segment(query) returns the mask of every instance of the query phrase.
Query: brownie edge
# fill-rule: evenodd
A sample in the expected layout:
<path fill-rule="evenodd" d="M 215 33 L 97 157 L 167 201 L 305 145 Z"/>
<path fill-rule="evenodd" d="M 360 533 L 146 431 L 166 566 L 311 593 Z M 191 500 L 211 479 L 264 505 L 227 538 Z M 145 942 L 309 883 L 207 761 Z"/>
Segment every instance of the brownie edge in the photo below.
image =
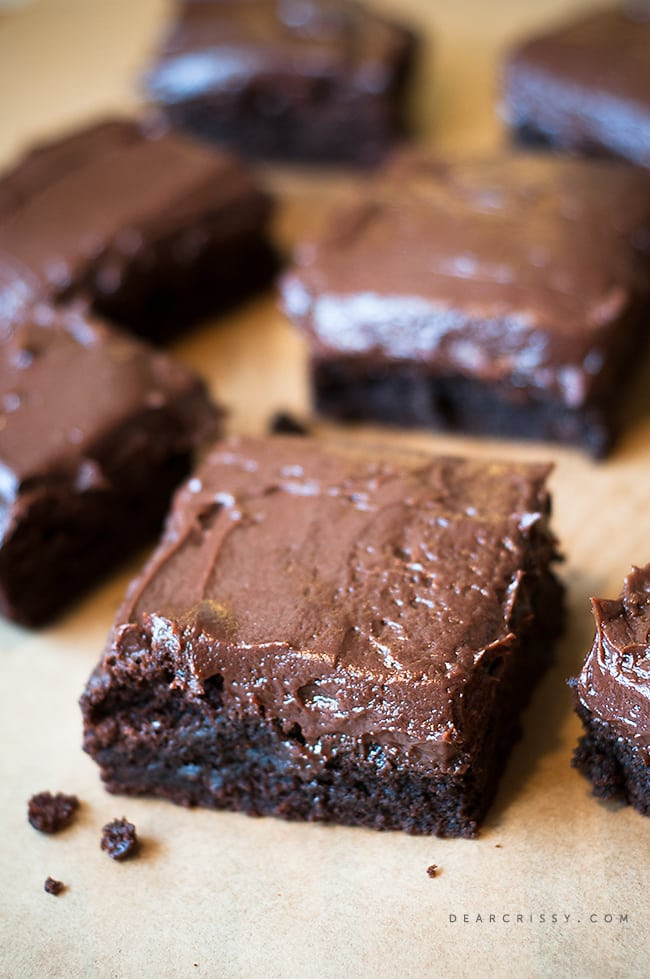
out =
<path fill-rule="evenodd" d="M 634 568 L 626 578 L 620 598 L 616 601 L 592 599 L 596 630 L 594 641 L 579 677 L 570 681 L 575 691 L 576 710 L 583 723 L 584 733 L 574 754 L 572 765 L 591 781 L 595 796 L 607 799 L 618 799 L 632 806 L 644 815 L 650 815 L 650 638 L 650 564 L 642 568 Z"/>
<path fill-rule="evenodd" d="M 562 588 L 552 572 L 558 553 L 548 524 L 549 498 L 544 483 L 549 468 L 321 446 L 307 438 L 270 438 L 219 443 L 177 497 L 159 548 L 129 590 L 101 660 L 82 698 L 85 749 L 98 763 L 109 791 L 160 796 L 181 804 L 447 836 L 475 836 L 519 728 L 519 716 L 539 676 L 550 662 L 553 643 L 563 624 Z"/>

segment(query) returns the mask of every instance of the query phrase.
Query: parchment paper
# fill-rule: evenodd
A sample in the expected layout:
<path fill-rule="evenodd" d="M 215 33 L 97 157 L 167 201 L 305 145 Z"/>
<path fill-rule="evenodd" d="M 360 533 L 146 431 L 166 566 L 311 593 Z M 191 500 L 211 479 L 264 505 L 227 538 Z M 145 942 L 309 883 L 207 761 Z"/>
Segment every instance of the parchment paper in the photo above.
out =
<path fill-rule="evenodd" d="M 0 625 L 0 974 L 8 976 L 511 976 L 648 976 L 648 886 L 650 822 L 631 810 L 598 803 L 568 762 L 579 732 L 564 679 L 576 671 L 593 635 L 588 595 L 616 596 L 629 565 L 650 561 L 650 421 L 647 413 L 636 414 L 617 453 L 605 464 L 594 464 L 577 451 L 539 444 L 526 445 L 357 428 L 349 437 L 377 438 L 434 450 L 554 460 L 555 525 L 567 557 L 562 573 L 569 589 L 570 625 L 555 667 L 546 677 L 525 717 L 525 736 L 515 750 L 483 832 L 477 841 L 439 840 L 183 809 L 165 803 L 110 796 L 102 789 L 96 767 L 80 750 L 81 728 L 77 699 L 104 643 L 116 607 L 141 558 L 136 559 L 52 628 L 38 634 Z M 5 161 L 33 138 L 90 116 L 136 104 L 136 81 L 165 16 L 160 0 L 42 0 L 0 15 L 0 155 Z M 567 1 L 388 0 L 382 5 L 418 25 L 429 38 L 414 106 L 428 141 L 444 149 L 486 148 L 503 137 L 494 110 L 498 53 L 511 40 L 581 5 Z M 220 399 L 229 405 L 231 431 L 260 432 L 274 408 L 306 409 L 305 351 L 268 296 L 249 305 L 219 324 L 206 325 L 176 346 L 177 355 L 209 376 Z M 290 199 L 278 220 L 285 243 L 319 220 L 333 199 L 346 192 L 347 178 L 272 171 L 265 176 Z M 84 803 L 78 823 L 56 838 L 41 836 L 26 823 L 26 803 L 32 793 L 46 788 L 77 793 Z M 122 814 L 134 821 L 145 844 L 140 859 L 116 865 L 98 848 L 102 824 Z M 69 889 L 57 899 L 42 891 L 47 874 L 63 880 Z M 649 370 L 636 394 L 638 408 L 648 401 Z M 441 868 L 434 880 L 425 871 L 433 862 Z"/>

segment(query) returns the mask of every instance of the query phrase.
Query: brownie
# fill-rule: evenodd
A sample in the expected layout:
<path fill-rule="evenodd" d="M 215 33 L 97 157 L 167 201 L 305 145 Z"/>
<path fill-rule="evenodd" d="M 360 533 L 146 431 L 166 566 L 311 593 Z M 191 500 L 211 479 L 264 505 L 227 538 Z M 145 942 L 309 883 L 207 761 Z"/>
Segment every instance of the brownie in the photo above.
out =
<path fill-rule="evenodd" d="M 28 805 L 28 822 L 38 831 L 49 834 L 55 834 L 65 829 L 73 822 L 79 807 L 79 799 L 74 795 L 69 795 L 62 793 L 53 794 L 47 790 L 36 794 L 30 798 Z"/>
<path fill-rule="evenodd" d="M 178 4 L 176 19 L 144 83 L 148 94 L 173 125 L 210 139 L 229 144 L 254 157 L 304 161 L 375 164 L 405 131 L 405 92 L 415 47 L 412 33 L 351 0 L 198 0 Z"/>
<path fill-rule="evenodd" d="M 109 791 L 153 795 L 180 802 L 277 816 L 453 836 L 475 836 L 518 730 L 518 717 L 541 671 L 547 666 L 563 617 L 562 590 L 551 569 L 557 556 L 548 521 L 547 466 L 473 461 L 319 445 L 310 438 L 275 437 L 219 443 L 177 496 L 161 544 L 129 590 L 103 656 L 82 697 L 86 749 L 98 763 Z"/>
<path fill-rule="evenodd" d="M 631 805 L 644 815 L 650 815 L 650 565 L 634 569 L 625 580 L 619 600 L 591 599 L 596 628 L 594 641 L 579 677 L 571 682 L 575 690 L 577 712 L 584 724 L 584 734 L 574 755 L 573 764 L 592 782 L 595 795 L 606 799 L 615 798 Z"/>
<path fill-rule="evenodd" d="M 100 843 L 100 848 L 108 854 L 112 859 L 120 862 L 135 856 L 139 848 L 139 841 L 134 824 L 123 818 L 113 820 L 103 827 Z"/>
<path fill-rule="evenodd" d="M 107 120 L 32 150 L 0 179 L 0 312 L 5 316 L 27 302 L 45 298 L 60 302 L 83 296 L 100 313 L 139 334 L 160 341 L 201 317 L 222 309 L 266 284 L 276 264 L 266 236 L 271 204 L 238 159 L 185 138 L 124 120 Z"/>
<path fill-rule="evenodd" d="M 405 154 L 371 182 L 361 198 L 337 213 L 320 239 L 302 244 L 282 286 L 285 311 L 304 333 L 310 346 L 316 406 L 323 413 L 341 419 L 370 419 L 477 433 L 549 439 L 582 445 L 596 457 L 607 453 L 619 423 L 619 406 L 647 335 L 650 235 L 650 182 L 645 172 L 617 163 L 503 153 L 477 160 L 440 161 L 420 154 Z"/>
<path fill-rule="evenodd" d="M 116 563 L 157 534 L 174 488 L 187 473 L 196 447 L 217 428 L 218 412 L 211 404 L 203 383 L 193 373 L 147 345 L 89 318 L 80 308 L 55 309 L 41 304 L 3 327 L 0 343 L 0 613 L 24 624 L 39 625 L 50 619 Z"/>
<path fill-rule="evenodd" d="M 622 157 L 642 166 L 650 166 L 650 11 L 637 3 L 586 12 L 570 22 L 519 45 L 508 57 L 504 71 L 504 109 L 508 121 L 520 139 L 582 153 Z"/>

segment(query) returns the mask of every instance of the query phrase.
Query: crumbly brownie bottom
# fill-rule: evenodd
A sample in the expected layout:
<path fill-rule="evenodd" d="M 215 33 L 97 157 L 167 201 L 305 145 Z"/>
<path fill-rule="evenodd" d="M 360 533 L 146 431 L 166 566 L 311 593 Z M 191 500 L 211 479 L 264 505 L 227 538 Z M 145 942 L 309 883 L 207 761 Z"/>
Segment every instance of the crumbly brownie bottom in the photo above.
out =
<path fill-rule="evenodd" d="M 595 796 L 605 799 L 619 799 L 632 806 L 642 814 L 650 816 L 650 765 L 643 758 L 640 751 L 623 738 L 618 737 L 608 724 L 595 718 L 585 707 L 579 705 L 578 713 L 584 724 L 584 733 L 573 756 L 572 765 L 591 781 Z"/>
<path fill-rule="evenodd" d="M 219 108 L 212 102 L 200 102 L 165 106 L 164 111 L 172 126 L 214 143 L 231 146 L 248 157 L 255 159 L 272 159 L 311 163 L 350 163 L 362 166 L 373 166 L 381 162 L 404 133 L 399 120 L 399 111 L 393 103 L 394 95 L 379 104 L 369 105 L 361 99 L 355 111 L 348 96 L 340 105 L 319 101 L 316 95 L 302 106 L 290 105 L 284 113 L 267 115 L 246 105 L 251 96 L 249 92 L 238 102 L 231 98 Z M 323 79 L 323 91 L 328 83 Z"/>
<path fill-rule="evenodd" d="M 173 246 L 158 245 L 156 263 L 140 269 L 136 259 L 119 291 L 106 293 L 94 290 L 94 307 L 97 313 L 130 329 L 139 336 L 156 343 L 168 340 L 203 318 L 222 313 L 246 298 L 260 292 L 269 286 L 280 265 L 278 256 L 267 242 L 257 235 L 217 244 L 192 262 L 180 261 Z"/>
<path fill-rule="evenodd" d="M 490 670 L 502 669 L 491 709 L 493 720 L 468 770 L 460 774 L 423 775 L 395 770 L 378 743 L 337 741 L 337 751 L 322 765 L 305 763 L 304 739 L 297 725 L 284 732 L 278 721 L 260 716 L 232 716 L 223 705 L 221 676 L 207 680 L 203 696 L 172 688 L 173 674 L 169 667 L 140 656 L 138 680 L 127 665 L 124 686 L 106 695 L 91 683 L 81 702 L 85 718 L 85 749 L 99 763 L 106 786 L 111 792 L 155 795 L 183 805 L 196 805 L 299 820 L 324 821 L 420 834 L 473 837 L 493 797 L 511 746 L 520 734 L 519 714 L 527 702 L 540 674 L 550 664 L 552 643 L 563 624 L 562 588 L 550 573 L 542 573 L 531 599 L 535 608 L 533 634 L 524 635 L 522 646 Z"/>
<path fill-rule="evenodd" d="M 362 372 L 345 362 L 329 361 L 314 364 L 313 375 L 317 412 L 342 421 L 373 421 L 402 426 L 420 426 L 479 435 L 495 435 L 515 438 L 548 440 L 581 446 L 595 458 L 603 458 L 611 449 L 616 433 L 614 421 L 604 404 L 594 403 L 573 410 L 558 400 L 534 399 L 516 387 L 498 388 L 494 385 L 458 375 L 433 376 L 416 365 L 392 365 Z"/>
<path fill-rule="evenodd" d="M 124 555 L 151 541 L 159 530 L 174 490 L 191 469 L 191 455 L 183 453 L 170 455 L 148 466 L 145 462 L 119 491 L 98 489 L 76 494 L 67 486 L 36 489 L 28 500 L 29 516 L 3 549 L 0 561 L 0 613 L 21 624 L 34 627 L 43 625 L 103 577 Z"/>
<path fill-rule="evenodd" d="M 515 146 L 523 149 L 544 150 L 588 156 L 592 158 L 606 160 L 620 160 L 622 158 L 600 144 L 589 140 L 585 135 L 570 145 L 563 139 L 546 130 L 537 127 L 531 122 L 515 125 L 511 130 L 511 137 Z"/>

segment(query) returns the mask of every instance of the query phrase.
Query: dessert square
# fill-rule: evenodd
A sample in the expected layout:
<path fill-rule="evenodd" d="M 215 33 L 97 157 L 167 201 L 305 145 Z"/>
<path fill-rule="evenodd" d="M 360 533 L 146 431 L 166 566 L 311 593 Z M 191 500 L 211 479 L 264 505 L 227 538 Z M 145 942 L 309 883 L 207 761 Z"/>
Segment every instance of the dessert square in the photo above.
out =
<path fill-rule="evenodd" d="M 558 555 L 549 525 L 548 466 L 484 462 L 327 446 L 289 436 L 227 441 L 217 445 L 176 498 L 161 544 L 128 592 L 102 659 L 82 696 L 86 751 L 97 761 L 109 791 L 161 796 L 177 803 L 446 836 L 475 836 L 519 727 L 519 715 L 550 655 L 563 621 L 562 589 L 552 571 Z"/>
<path fill-rule="evenodd" d="M 0 312 L 13 311 L 18 291 L 29 301 L 45 298 L 59 302 L 82 297 L 90 301 L 97 312 L 143 336 L 160 341 L 203 315 L 215 312 L 266 285 L 276 265 L 266 236 L 271 203 L 256 186 L 239 160 L 175 135 L 147 129 L 127 120 L 107 120 L 32 150 L 0 179 Z"/>
<path fill-rule="evenodd" d="M 131 554 L 158 532 L 173 490 L 188 472 L 195 448 L 217 429 L 218 416 L 200 379 L 170 358 L 89 318 L 82 310 L 38 305 L 11 325 L 5 323 L 0 341 L 0 614 L 24 624 L 40 625 L 51 619 L 120 560 Z"/>
<path fill-rule="evenodd" d="M 232 145 L 250 156 L 290 160 L 375 164 L 405 131 L 405 91 L 413 57 L 414 35 L 351 0 L 188 0 L 179 4 L 177 19 L 144 83 L 149 96 L 160 107 L 173 125 L 210 139 Z"/>
<path fill-rule="evenodd" d="M 282 284 L 284 310 L 305 335 L 310 348 L 316 405 L 320 412 L 341 419 L 370 419 L 477 433 L 549 439 L 582 445 L 596 457 L 609 451 L 617 430 L 619 406 L 647 335 L 650 207 L 650 183 L 645 172 L 621 164 L 503 153 L 486 159 L 445 162 L 415 155 L 405 156 L 384 171 L 355 202 L 334 217 L 322 238 L 302 244 Z"/>
<path fill-rule="evenodd" d="M 580 153 L 619 156 L 639 165 L 650 167 L 650 13 L 642 4 L 629 4 L 587 12 L 576 19 L 519 45 L 507 59 L 504 70 L 504 109 L 508 122 L 522 141 L 546 144 Z"/>
<path fill-rule="evenodd" d="M 619 600 L 591 599 L 596 628 L 594 641 L 579 677 L 571 682 L 575 690 L 577 712 L 583 722 L 584 732 L 573 758 L 573 765 L 592 782 L 595 796 L 607 799 L 615 798 L 631 805 L 644 815 L 650 815 L 650 565 L 634 569 L 625 579 Z"/>

